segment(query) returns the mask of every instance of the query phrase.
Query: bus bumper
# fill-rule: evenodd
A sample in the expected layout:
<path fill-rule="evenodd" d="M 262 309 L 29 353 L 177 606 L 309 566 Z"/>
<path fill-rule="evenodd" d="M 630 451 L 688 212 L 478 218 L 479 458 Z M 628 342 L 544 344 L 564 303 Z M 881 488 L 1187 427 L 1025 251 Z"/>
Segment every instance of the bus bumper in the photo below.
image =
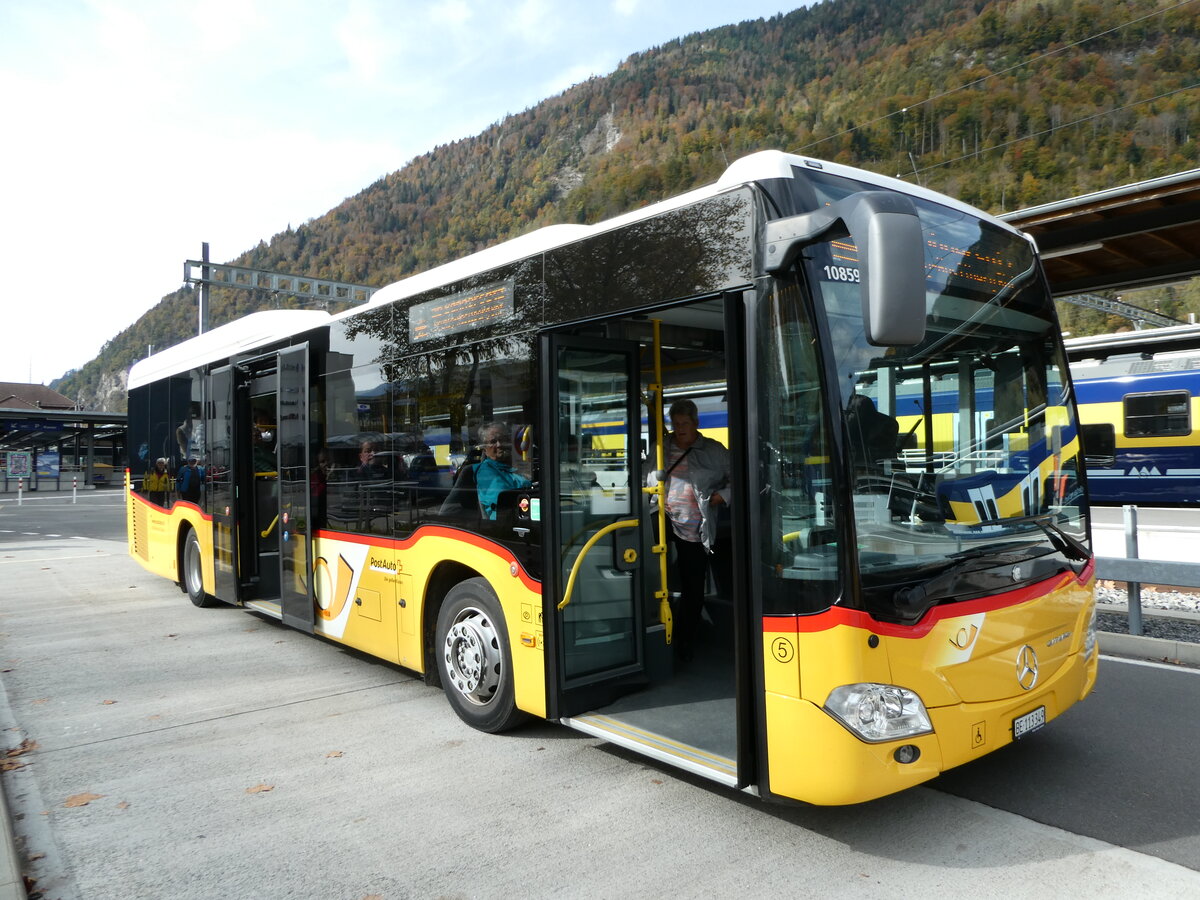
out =
<path fill-rule="evenodd" d="M 981 757 L 1012 742 L 1014 721 L 1044 707 L 1044 721 L 1048 723 L 1093 690 L 1097 674 L 1098 650 L 1086 657 L 1078 652 L 1039 689 L 1023 695 L 990 702 L 958 704 L 928 709 L 934 730 L 932 734 L 875 744 L 862 741 L 818 706 L 806 700 L 772 692 L 767 695 L 766 709 L 769 773 L 763 794 L 821 805 L 842 805 L 859 803 L 882 797 L 930 780 L 946 770 Z M 904 764 L 896 759 L 897 749 L 907 744 L 920 750 L 916 760 Z"/>

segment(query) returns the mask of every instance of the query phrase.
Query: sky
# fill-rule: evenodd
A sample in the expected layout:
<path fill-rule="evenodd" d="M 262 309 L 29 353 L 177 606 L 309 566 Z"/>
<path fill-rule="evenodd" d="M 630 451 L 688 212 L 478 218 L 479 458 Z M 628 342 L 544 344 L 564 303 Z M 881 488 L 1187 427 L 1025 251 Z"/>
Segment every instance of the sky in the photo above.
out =
<path fill-rule="evenodd" d="M 472 135 L 592 76 L 610 73 L 629 55 L 690 33 L 799 8 L 801 0 L 411 0 L 5 0 L 0 9 L 0 382 L 46 383 L 93 359 L 105 344 L 183 282 L 183 261 L 198 258 L 207 240 L 212 260 L 223 263 L 291 226 L 316 218 L 433 147 Z"/>

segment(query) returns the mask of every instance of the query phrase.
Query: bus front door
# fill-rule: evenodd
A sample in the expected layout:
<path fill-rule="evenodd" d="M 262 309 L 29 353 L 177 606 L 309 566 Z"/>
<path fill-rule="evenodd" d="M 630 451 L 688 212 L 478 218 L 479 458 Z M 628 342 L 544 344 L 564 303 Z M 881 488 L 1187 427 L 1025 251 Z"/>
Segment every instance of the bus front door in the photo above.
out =
<path fill-rule="evenodd" d="M 644 574 L 643 548 L 645 523 L 642 518 L 638 357 L 636 344 L 545 335 L 542 358 L 550 360 L 547 413 L 543 428 L 545 498 L 552 508 L 542 511 L 542 520 L 551 527 L 546 546 L 553 659 L 557 691 L 551 690 L 552 705 L 559 718 L 598 708 L 644 683 L 645 616 L 642 602 Z"/>

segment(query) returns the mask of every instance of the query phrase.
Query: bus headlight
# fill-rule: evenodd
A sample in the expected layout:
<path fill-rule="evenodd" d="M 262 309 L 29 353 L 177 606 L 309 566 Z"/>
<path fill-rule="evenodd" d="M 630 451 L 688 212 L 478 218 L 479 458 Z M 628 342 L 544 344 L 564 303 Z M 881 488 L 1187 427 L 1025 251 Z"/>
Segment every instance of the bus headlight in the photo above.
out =
<path fill-rule="evenodd" d="M 1097 607 L 1093 604 L 1085 636 L 1083 651 L 1085 659 L 1090 657 L 1096 648 L 1097 642 Z"/>
<path fill-rule="evenodd" d="M 874 683 L 858 683 L 835 688 L 830 694 L 823 708 L 863 741 L 882 742 L 933 732 L 932 724 L 923 703 L 914 692 L 898 686 Z"/>

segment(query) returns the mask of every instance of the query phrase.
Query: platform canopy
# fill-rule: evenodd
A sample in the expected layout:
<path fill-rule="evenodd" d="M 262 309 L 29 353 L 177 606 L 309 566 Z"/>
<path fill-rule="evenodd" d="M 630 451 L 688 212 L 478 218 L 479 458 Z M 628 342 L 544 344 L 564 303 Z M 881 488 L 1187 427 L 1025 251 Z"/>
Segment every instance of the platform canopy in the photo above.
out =
<path fill-rule="evenodd" d="M 1106 289 L 1118 290 L 1167 284 L 1200 275 L 1200 168 L 1004 214 L 999 217 L 1036 239 L 1052 292 L 1058 298 Z"/>

